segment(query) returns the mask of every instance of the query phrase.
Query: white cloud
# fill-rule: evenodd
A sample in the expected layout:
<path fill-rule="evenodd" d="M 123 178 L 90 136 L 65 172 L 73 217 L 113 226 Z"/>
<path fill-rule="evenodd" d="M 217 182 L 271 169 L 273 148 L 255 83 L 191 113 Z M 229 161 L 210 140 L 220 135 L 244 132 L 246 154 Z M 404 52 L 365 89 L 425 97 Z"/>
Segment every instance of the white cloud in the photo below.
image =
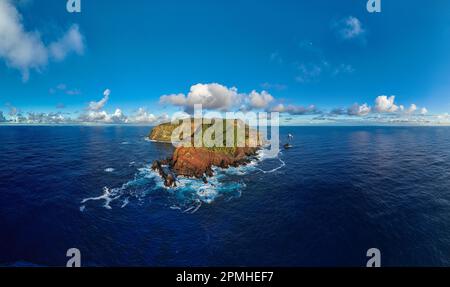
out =
<path fill-rule="evenodd" d="M 80 115 L 78 119 L 82 122 L 109 122 L 110 118 L 110 115 L 105 111 L 88 111 L 87 113 Z"/>
<path fill-rule="evenodd" d="M 153 115 L 155 114 L 149 113 L 144 107 L 143 109 L 142 107 L 138 109 L 136 113 L 128 118 L 128 123 L 139 124 L 156 124 L 169 121 L 169 117 L 168 115 L 164 113 L 158 116 Z"/>
<path fill-rule="evenodd" d="M 104 97 L 99 101 L 98 102 L 92 101 L 89 103 L 88 110 L 93 111 L 98 111 L 102 109 L 106 104 L 108 102 L 111 91 L 108 89 L 106 89 L 103 93 Z"/>
<path fill-rule="evenodd" d="M 26 32 L 22 23 L 22 17 L 9 0 L 0 0 L 0 58 L 3 58 L 8 66 L 18 69 L 22 72 L 23 79 L 27 80 L 29 76 L 29 69 L 39 69 L 47 64 L 48 60 L 47 50 L 45 46 L 42 42 L 38 32 Z"/>
<path fill-rule="evenodd" d="M 239 93 L 236 87 L 229 88 L 223 85 L 215 83 L 208 84 L 198 84 L 194 85 L 190 88 L 190 92 L 186 95 L 181 93 L 161 96 L 160 99 L 160 104 L 168 104 L 180 107 L 183 107 L 186 112 L 192 112 L 194 105 L 201 104 L 203 109 L 214 110 L 225 112 L 240 108 L 241 110 L 264 109 L 268 107 L 275 99 L 269 92 L 265 91 L 259 92 L 255 90 L 251 91 L 249 94 Z"/>
<path fill-rule="evenodd" d="M 61 113 L 37 113 L 29 112 L 26 118 L 22 118 L 21 121 L 25 123 L 34 124 L 51 124 L 64 123 L 68 121 Z"/>
<path fill-rule="evenodd" d="M 175 106 L 184 106 L 186 103 L 186 98 L 184 94 L 172 94 L 170 95 L 164 95 L 160 97 L 160 103 L 165 104 L 171 104 Z"/>
<path fill-rule="evenodd" d="M 132 123 L 139 123 L 143 124 L 148 123 L 153 123 L 157 121 L 157 117 L 154 114 L 147 112 L 147 110 L 141 107 L 142 108 L 139 108 L 134 116 L 129 119 Z"/>
<path fill-rule="evenodd" d="M 292 105 L 286 106 L 279 104 L 271 107 L 271 103 L 276 103 L 276 98 L 266 91 L 257 92 L 255 89 L 248 94 L 244 93 L 239 93 L 236 87 L 228 88 L 219 84 L 214 83 L 212 84 L 198 84 L 192 86 L 188 95 L 180 94 L 164 95 L 160 97 L 160 103 L 165 104 L 169 104 L 180 107 L 183 107 L 186 112 L 192 112 L 194 104 L 202 104 L 202 108 L 211 110 L 226 111 L 234 110 L 245 111 L 249 111 L 254 109 L 285 113 L 293 115 L 308 115 L 322 113 L 313 105 L 307 107 Z"/>
<path fill-rule="evenodd" d="M 364 116 L 368 115 L 371 111 L 371 107 L 367 105 L 367 103 L 360 105 L 357 103 L 355 103 L 355 104 L 348 108 L 347 113 L 352 116 Z"/>
<path fill-rule="evenodd" d="M 283 104 L 279 104 L 275 106 L 270 109 L 271 112 L 277 112 L 281 113 L 285 111 L 285 106 Z"/>
<path fill-rule="evenodd" d="M 109 121 L 113 123 L 126 123 L 127 121 L 127 116 L 124 115 L 121 109 L 117 108 L 114 113 L 110 116 L 109 117 Z"/>
<path fill-rule="evenodd" d="M 406 111 L 407 114 L 411 114 L 417 111 L 417 106 L 415 104 L 411 104 L 411 105 Z"/>
<path fill-rule="evenodd" d="M 125 117 L 120 109 L 116 109 L 113 114 L 109 114 L 105 111 L 103 109 L 107 103 L 109 99 L 111 92 L 108 88 L 103 93 L 103 97 L 99 102 L 91 101 L 88 105 L 87 112 L 79 116 L 79 120 L 83 122 L 88 122 L 111 123 L 120 123 L 126 121 L 126 115 Z"/>
<path fill-rule="evenodd" d="M 192 111 L 195 104 L 201 104 L 205 110 L 206 109 L 224 111 L 228 111 L 233 107 L 238 105 L 241 101 L 241 97 L 235 87 L 230 88 L 216 83 L 211 83 L 209 84 L 197 84 L 192 86 L 187 96 L 180 94 L 164 95 L 160 97 L 160 103 L 165 104 L 172 104 L 172 105 L 184 107 L 185 111 Z"/>
<path fill-rule="evenodd" d="M 63 37 L 54 43 L 50 44 L 49 49 L 51 55 L 55 60 L 60 61 L 64 60 L 69 53 L 74 52 L 79 55 L 82 55 L 84 51 L 84 44 L 83 37 L 79 31 L 78 25 L 72 25 Z"/>
<path fill-rule="evenodd" d="M 187 97 L 187 105 L 192 107 L 196 104 L 202 104 L 205 109 L 210 109 L 226 111 L 230 109 L 239 99 L 236 87 L 228 88 L 225 86 L 215 83 L 211 84 L 198 84 L 191 87 L 190 92 Z"/>
<path fill-rule="evenodd" d="M 388 122 L 392 121 L 399 122 L 404 121 L 406 122 L 414 120 L 418 114 L 426 114 L 426 108 L 419 109 L 416 104 L 412 104 L 407 108 L 403 105 L 397 105 L 395 102 L 395 96 L 388 97 L 384 95 L 376 97 L 375 101 L 375 105 L 373 109 L 367 104 L 360 105 L 356 103 L 347 109 L 339 108 L 332 109 L 327 115 L 332 117 L 341 116 L 355 116 L 364 117 L 368 120 L 374 120 L 382 122 Z"/>
<path fill-rule="evenodd" d="M 82 37 L 78 30 L 78 26 L 74 25 L 69 30 L 61 39 L 51 44 L 49 48 L 44 44 L 38 31 L 26 31 L 22 21 L 22 16 L 10 0 L 0 0 L 0 58 L 4 59 L 7 66 L 19 70 L 22 74 L 22 79 L 26 82 L 29 78 L 29 73 L 31 69 L 39 71 L 48 64 L 49 54 L 53 59 L 62 60 L 69 52 L 74 51 L 78 53 L 82 53 L 84 47 Z"/>
<path fill-rule="evenodd" d="M 340 38 L 346 40 L 354 39 L 360 37 L 364 36 L 365 30 L 361 22 L 358 18 L 351 16 L 350 16 L 341 20 L 334 24 L 334 28 L 335 28 Z"/>
<path fill-rule="evenodd" d="M 249 95 L 249 101 L 252 108 L 260 109 L 264 109 L 265 108 L 273 101 L 274 101 L 274 97 L 266 91 L 261 91 L 263 92 L 259 93 L 253 90 Z"/>
<path fill-rule="evenodd" d="M 424 115 L 428 114 L 428 110 L 426 108 L 422 108 L 420 111 L 421 116 L 422 115 Z"/>
<path fill-rule="evenodd" d="M 400 109 L 399 108 L 395 103 L 395 96 L 392 96 L 388 97 L 384 95 L 383 95 L 376 97 L 375 104 L 375 111 L 381 113 L 392 113 L 396 112 Z"/>
<path fill-rule="evenodd" d="M 78 122 L 89 123 L 119 124 L 154 124 L 162 122 L 167 121 L 169 118 L 167 114 L 163 114 L 159 116 L 155 116 L 154 114 L 150 113 L 144 108 L 139 108 L 134 115 L 128 116 L 119 108 L 118 108 L 111 114 L 104 110 L 103 110 L 107 103 L 109 99 L 111 92 L 108 88 L 103 93 L 103 97 L 100 101 L 96 102 L 94 101 L 90 102 L 87 108 L 87 112 L 79 116 L 77 120 Z"/>
<path fill-rule="evenodd" d="M 117 108 L 114 113 L 110 114 L 104 110 L 100 111 L 88 111 L 87 113 L 80 115 L 79 119 L 77 120 L 86 123 L 97 123 L 114 124 L 118 124 L 127 123 L 128 121 L 128 117 L 123 113 L 121 109 Z"/>
<path fill-rule="evenodd" d="M 402 114 L 407 115 L 412 115 L 417 113 L 424 114 L 423 112 L 427 113 L 427 109 L 423 108 L 419 110 L 418 106 L 415 104 L 411 104 L 408 109 L 407 107 L 406 109 L 404 105 L 397 105 L 395 102 L 395 96 L 392 96 L 388 97 L 384 95 L 383 95 L 376 97 L 375 104 L 375 112 L 382 113 L 396 113 L 400 115 Z"/>

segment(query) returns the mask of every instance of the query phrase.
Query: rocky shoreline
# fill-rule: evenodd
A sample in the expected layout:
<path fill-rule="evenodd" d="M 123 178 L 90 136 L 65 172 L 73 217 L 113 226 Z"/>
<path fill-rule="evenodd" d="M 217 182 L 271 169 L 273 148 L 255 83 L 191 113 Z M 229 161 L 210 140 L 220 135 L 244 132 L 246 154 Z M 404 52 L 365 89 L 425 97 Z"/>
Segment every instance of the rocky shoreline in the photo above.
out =
<path fill-rule="evenodd" d="M 155 160 L 152 164 L 152 170 L 157 171 L 164 181 L 165 186 L 170 187 L 176 187 L 176 177 L 179 176 L 201 179 L 206 183 L 208 182 L 207 178 L 214 176 L 212 167 L 226 168 L 233 167 L 237 167 L 242 165 L 246 165 L 256 158 L 257 152 L 260 148 L 249 147 L 235 148 L 233 153 L 224 153 L 210 150 L 206 148 L 186 147 L 179 147 L 174 150 L 173 156 L 162 160 Z"/>
<path fill-rule="evenodd" d="M 208 178 L 214 176 L 213 167 L 226 168 L 246 165 L 256 158 L 257 152 L 260 148 L 260 144 L 256 147 L 225 147 L 217 148 L 195 147 L 187 147 L 181 146 L 176 148 L 171 156 L 162 160 L 155 160 L 152 164 L 152 169 L 158 173 L 164 181 L 164 185 L 168 187 L 176 187 L 177 176 L 201 179 L 207 184 Z M 163 142 L 169 142 L 173 131 L 178 126 L 169 123 L 165 123 L 158 126 L 154 127 L 149 136 L 150 141 Z M 249 130 L 248 126 L 245 127 Z"/>

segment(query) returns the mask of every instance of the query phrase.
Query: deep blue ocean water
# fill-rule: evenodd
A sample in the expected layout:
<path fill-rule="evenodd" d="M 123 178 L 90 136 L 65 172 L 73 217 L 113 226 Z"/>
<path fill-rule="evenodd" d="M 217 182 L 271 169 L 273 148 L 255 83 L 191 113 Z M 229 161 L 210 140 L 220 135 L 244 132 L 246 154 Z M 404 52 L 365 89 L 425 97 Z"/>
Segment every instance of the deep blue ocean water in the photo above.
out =
<path fill-rule="evenodd" d="M 224 171 L 216 170 L 216 177 L 206 186 L 185 179 L 177 190 L 164 189 L 159 178 L 147 168 L 154 159 L 163 158 L 171 153 L 171 146 L 144 140 L 151 128 L 119 126 L 101 127 L 46 127 L 0 126 L 0 265 L 15 266 L 66 266 L 66 250 L 73 247 L 80 248 L 83 266 L 366 266 L 366 250 L 374 247 L 381 249 L 382 266 L 450 266 L 450 128 L 440 127 L 281 127 L 282 139 L 289 133 L 294 134 L 293 149 L 282 151 L 276 159 L 264 159 L 250 166 Z"/>

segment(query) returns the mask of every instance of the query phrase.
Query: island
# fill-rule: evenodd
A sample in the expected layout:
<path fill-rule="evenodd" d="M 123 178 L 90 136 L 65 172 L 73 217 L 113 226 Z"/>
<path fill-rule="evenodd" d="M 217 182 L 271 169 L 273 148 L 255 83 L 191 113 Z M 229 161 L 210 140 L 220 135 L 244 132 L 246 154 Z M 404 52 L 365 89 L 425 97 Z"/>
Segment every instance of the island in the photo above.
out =
<path fill-rule="evenodd" d="M 253 129 L 239 120 L 233 120 L 231 127 L 223 128 L 223 146 L 205 147 L 195 147 L 192 141 L 192 146 L 179 146 L 175 148 L 171 157 L 160 160 L 155 160 L 152 164 L 152 169 L 158 173 L 164 181 L 165 186 L 170 187 L 176 186 L 176 178 L 180 176 L 192 178 L 196 178 L 208 183 L 208 177 L 214 176 L 213 167 L 226 168 L 246 165 L 256 158 L 257 152 L 263 145 L 263 137 Z M 178 129 L 182 123 L 180 122 L 176 124 L 170 123 L 161 124 L 153 128 L 149 136 L 150 141 L 161 142 L 171 144 L 172 135 L 177 127 Z M 245 144 L 238 145 L 235 138 L 232 146 L 226 147 L 225 141 L 227 133 L 232 133 L 236 136 L 238 126 L 245 127 Z M 194 139 L 194 135 L 201 127 L 203 132 L 212 127 L 217 119 L 210 120 L 208 124 L 202 123 L 194 129 L 194 119 L 191 119 L 191 131 L 190 138 Z M 256 141 L 251 145 L 250 138 L 256 134 Z M 226 126 L 225 121 L 223 126 Z"/>

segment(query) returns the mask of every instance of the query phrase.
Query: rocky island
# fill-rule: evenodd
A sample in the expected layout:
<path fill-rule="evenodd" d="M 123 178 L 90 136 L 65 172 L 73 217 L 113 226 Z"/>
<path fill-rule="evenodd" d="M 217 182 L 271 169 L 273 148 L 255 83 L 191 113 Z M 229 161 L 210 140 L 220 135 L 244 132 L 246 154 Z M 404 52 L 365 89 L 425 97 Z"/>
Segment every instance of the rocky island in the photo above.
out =
<path fill-rule="evenodd" d="M 255 158 L 257 151 L 261 148 L 262 142 L 262 137 L 253 129 L 239 121 L 235 120 L 231 128 L 223 129 L 223 147 L 201 147 L 187 146 L 179 146 L 175 148 L 172 156 L 166 159 L 160 160 L 155 160 L 152 165 L 152 169 L 158 172 L 163 179 L 165 186 L 170 187 L 176 186 L 176 177 L 181 176 L 202 179 L 205 183 L 209 182 L 207 178 L 213 176 L 213 166 L 222 168 L 235 167 L 248 164 L 251 160 Z M 153 128 L 149 136 L 149 140 L 160 142 L 171 143 L 171 137 L 176 128 L 179 128 L 181 124 L 164 123 Z M 238 145 L 235 139 L 233 146 L 225 147 L 225 141 L 227 133 L 232 133 L 236 134 L 237 127 L 241 125 L 245 127 L 245 145 Z M 194 120 L 191 119 L 191 134 L 187 136 L 193 139 L 195 133 L 197 133 L 200 127 L 205 131 L 213 125 L 215 120 L 208 124 L 203 123 L 195 129 L 194 126 Z M 256 141 L 250 145 L 250 138 L 256 134 Z"/>

